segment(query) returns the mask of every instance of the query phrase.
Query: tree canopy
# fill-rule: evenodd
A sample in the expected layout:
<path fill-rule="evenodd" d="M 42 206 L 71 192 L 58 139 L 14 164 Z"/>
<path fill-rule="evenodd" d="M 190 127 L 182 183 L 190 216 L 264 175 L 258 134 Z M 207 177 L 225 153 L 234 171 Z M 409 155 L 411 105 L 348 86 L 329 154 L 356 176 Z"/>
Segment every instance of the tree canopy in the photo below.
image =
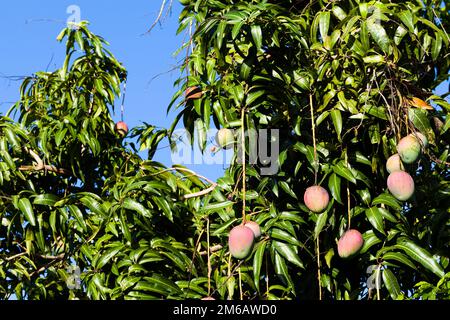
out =
<path fill-rule="evenodd" d="M 183 59 L 176 91 L 169 107 L 180 111 L 171 128 L 162 131 L 147 123 L 132 129 L 126 140 L 115 131 L 111 114 L 128 72 L 105 47 L 107 41 L 89 31 L 84 21 L 76 28 L 65 28 L 57 39 L 68 44 L 62 68 L 52 72 L 39 72 L 23 81 L 20 99 L 0 121 L 0 294 L 6 300 L 13 294 L 20 299 L 173 299 L 213 297 L 217 299 L 449 299 L 450 286 L 449 105 L 445 95 L 437 95 L 434 89 L 449 78 L 450 4 L 442 1 L 423 1 L 182 0 L 184 8 L 179 17 L 179 32 L 189 32 L 189 40 L 179 48 Z M 181 124 L 206 153 L 209 127 L 235 129 L 234 160 L 221 178 L 214 182 L 180 165 L 167 167 L 152 160 L 159 142 L 167 136 L 176 145 L 174 131 Z M 388 184 L 387 160 L 398 151 L 401 138 L 422 133 L 417 161 L 402 161 L 402 170 L 413 177 L 414 196 L 400 201 Z M 248 220 L 256 221 L 263 231 L 249 255 L 239 260 L 231 256 L 228 241 L 230 230 Z M 277 172 L 264 173 L 269 163 L 250 160 L 253 136 L 242 137 L 242 133 L 268 131 L 267 144 L 280 147 L 276 156 Z M 359 230 L 365 243 L 351 258 L 340 258 L 337 241 L 350 229 Z M 330 195 L 326 208 L 316 214 L 305 203 L 304 192 L 314 184 L 323 187 Z M 185 93 L 193 88 L 199 91 L 195 96 Z M 143 149 L 149 152 L 145 160 L 139 154 Z M 73 276 L 76 267 L 81 278 Z"/>

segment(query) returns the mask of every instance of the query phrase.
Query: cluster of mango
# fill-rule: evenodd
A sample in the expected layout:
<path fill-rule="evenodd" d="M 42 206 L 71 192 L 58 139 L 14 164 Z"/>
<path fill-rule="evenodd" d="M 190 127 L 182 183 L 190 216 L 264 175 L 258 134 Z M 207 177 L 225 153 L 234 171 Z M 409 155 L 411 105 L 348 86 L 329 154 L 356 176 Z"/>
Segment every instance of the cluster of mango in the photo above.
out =
<path fill-rule="evenodd" d="M 418 160 L 419 157 L 422 152 L 428 145 L 428 140 L 423 134 L 419 132 L 410 134 L 400 140 L 396 148 L 398 153 L 391 156 L 386 163 L 386 168 L 390 175 L 388 176 L 387 183 L 388 191 L 397 199 L 401 201 L 405 201 L 411 198 L 414 193 L 415 188 L 414 181 L 410 174 L 405 171 L 404 163 L 407 164 L 411 164 Z"/>

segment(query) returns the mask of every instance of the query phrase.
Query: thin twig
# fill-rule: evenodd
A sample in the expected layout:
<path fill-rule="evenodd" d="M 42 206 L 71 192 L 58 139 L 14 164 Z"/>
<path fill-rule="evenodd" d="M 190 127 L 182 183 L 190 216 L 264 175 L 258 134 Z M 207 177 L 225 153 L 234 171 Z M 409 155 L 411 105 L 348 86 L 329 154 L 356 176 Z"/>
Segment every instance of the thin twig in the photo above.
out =
<path fill-rule="evenodd" d="M 442 28 L 442 29 L 444 32 L 449 42 L 450 42 L 450 38 L 447 32 L 441 22 L 441 20 L 437 15 L 433 7 L 432 10 L 435 17 L 439 23 L 439 24 Z"/>
<path fill-rule="evenodd" d="M 211 184 L 211 186 L 204 190 L 195 193 L 184 195 L 184 198 L 187 199 L 204 195 L 208 193 L 213 191 L 217 186 L 217 183 L 187 168 L 175 167 L 171 167 L 173 168 L 168 168 L 160 171 L 156 173 L 149 175 L 152 176 L 158 175 L 160 174 L 171 171 L 176 171 L 187 172 L 197 177 L 206 181 Z"/>
<path fill-rule="evenodd" d="M 243 299 L 242 281 L 241 269 L 239 266 L 238 271 L 238 277 L 239 283 L 240 297 L 241 302 Z"/>
<path fill-rule="evenodd" d="M 224 248 L 223 247 L 223 246 L 219 244 L 217 245 L 216 245 L 209 247 L 209 252 L 212 253 L 216 252 Z M 208 251 L 204 250 L 206 251 L 202 251 L 198 253 L 200 254 L 198 255 L 203 256 L 208 254 Z"/>
<path fill-rule="evenodd" d="M 210 230 L 209 226 L 210 222 L 208 217 L 207 220 L 207 257 L 208 275 L 208 296 L 210 296 L 211 290 L 211 271 L 212 273 L 210 254 Z"/>
<path fill-rule="evenodd" d="M 14 255 L 5 259 L 7 262 L 8 260 L 8 262 L 16 259 L 29 253 L 27 252 L 21 252 L 21 253 Z"/>
<path fill-rule="evenodd" d="M 26 149 L 28 153 L 32 156 L 36 163 L 36 165 L 28 166 L 20 166 L 19 169 L 21 171 L 48 171 L 53 172 L 60 175 L 70 175 L 70 171 L 66 170 L 67 169 L 58 168 L 52 165 L 48 165 L 44 164 L 44 162 L 37 153 L 30 149 Z"/>
<path fill-rule="evenodd" d="M 311 117 L 312 133 L 313 137 L 314 157 L 314 182 L 315 186 L 317 184 L 318 174 L 318 169 L 317 150 L 316 143 L 315 124 L 314 117 L 313 98 L 311 93 L 310 96 L 310 109 Z"/>
<path fill-rule="evenodd" d="M 224 282 L 214 290 L 211 296 L 213 295 L 223 287 L 235 273 L 235 270 L 239 269 L 242 264 L 244 261 L 245 260 L 240 260 L 237 265 L 232 271 L 231 268 L 231 254 L 229 254 L 228 267 L 228 275 Z"/>
<path fill-rule="evenodd" d="M 191 262 L 188 268 L 189 276 L 187 290 L 191 289 L 190 288 L 192 274 L 192 270 L 194 266 L 194 263 L 196 255 L 197 250 L 193 250 Z M 200 246 L 200 244 L 201 238 L 204 232 L 204 229 L 202 229 L 199 235 L 195 245 L 194 248 L 196 248 Z M 185 299 L 187 297 L 188 291 L 186 291 Z"/>
<path fill-rule="evenodd" d="M 65 254 L 66 253 L 63 253 L 56 256 L 48 255 L 38 255 L 36 256 L 45 260 L 60 260 L 64 258 Z"/>
<path fill-rule="evenodd" d="M 351 226 L 351 207 L 350 209 L 351 204 L 350 200 L 351 200 L 350 196 L 349 181 L 347 181 L 346 189 L 347 193 L 347 205 L 348 223 L 348 230 L 350 230 Z M 346 150 L 345 154 L 345 158 L 346 166 L 348 166 L 348 155 Z"/>
<path fill-rule="evenodd" d="M 214 184 L 212 185 L 206 189 L 203 190 L 195 193 L 184 195 L 184 199 L 188 199 L 205 195 L 211 192 L 216 188 L 217 184 Z"/>
<path fill-rule="evenodd" d="M 55 263 L 64 259 L 65 254 L 61 254 L 61 255 L 55 257 L 48 263 L 37 270 L 30 274 L 30 278 L 44 271 L 54 264 Z"/>
<path fill-rule="evenodd" d="M 165 9 L 167 0 L 163 0 L 162 4 L 161 6 L 157 17 L 149 29 L 145 34 L 147 34 L 151 32 L 152 30 L 160 21 L 162 17 L 164 10 Z M 172 5 L 173 0 L 170 0 L 167 11 L 168 10 L 169 11 Z"/>
<path fill-rule="evenodd" d="M 266 208 L 261 210 L 260 210 L 252 212 L 252 213 L 246 215 L 247 217 L 256 215 L 263 212 L 271 210 L 269 209 L 271 208 Z"/>
<path fill-rule="evenodd" d="M 379 280 L 381 268 L 381 264 L 379 264 L 376 272 L 376 284 L 377 296 L 377 300 L 380 300 L 380 278 Z"/>
<path fill-rule="evenodd" d="M 246 224 L 246 158 L 245 137 L 245 109 L 244 107 L 241 111 L 241 138 L 242 160 L 242 196 L 243 200 L 242 207 L 242 224 Z"/>
<path fill-rule="evenodd" d="M 322 300 L 322 296 L 321 281 L 321 272 L 320 253 L 320 243 L 319 238 L 320 234 L 316 236 L 316 241 L 317 259 L 317 272 L 318 282 L 319 296 L 319 300 Z"/>
<path fill-rule="evenodd" d="M 268 297 L 269 293 L 269 273 L 267 253 L 266 251 L 265 256 L 266 256 L 265 259 L 265 266 L 266 274 L 265 278 L 266 286 L 266 298 Z"/>
<path fill-rule="evenodd" d="M 231 257 L 232 257 L 231 253 L 229 253 L 228 262 L 228 272 L 226 281 L 221 285 L 223 285 L 228 282 L 230 278 L 231 278 L 233 274 L 231 268 Z M 229 297 L 229 298 L 233 298 L 229 295 L 228 293 Z M 218 289 L 219 288 L 215 289 L 218 290 Z M 240 268 L 240 265 L 239 266 Z"/>

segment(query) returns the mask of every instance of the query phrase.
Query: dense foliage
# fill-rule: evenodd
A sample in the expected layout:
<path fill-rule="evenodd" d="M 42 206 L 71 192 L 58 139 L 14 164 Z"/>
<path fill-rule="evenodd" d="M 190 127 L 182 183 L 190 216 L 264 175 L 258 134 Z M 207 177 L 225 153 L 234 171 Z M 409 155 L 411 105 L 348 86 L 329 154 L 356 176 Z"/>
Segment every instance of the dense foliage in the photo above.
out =
<path fill-rule="evenodd" d="M 449 102 L 432 91 L 447 78 L 450 65 L 449 53 L 450 5 L 439 1 L 405 1 L 183 0 L 184 9 L 180 16 L 180 32 L 192 30 L 191 38 L 181 48 L 187 59 L 181 68 L 183 76 L 175 83 L 180 86 L 170 107 L 181 110 L 171 129 L 161 130 L 146 124 L 131 131 L 128 137 L 137 138 L 138 146 L 115 133 L 111 113 L 127 74 L 124 68 L 105 47 L 106 42 L 89 31 L 84 22 L 77 28 L 65 28 L 58 39 L 67 41 L 67 56 L 62 68 L 53 72 L 39 72 L 23 81 L 20 99 L 0 122 L 0 294 L 2 298 L 36 299 L 40 298 L 119 299 L 202 298 L 209 295 L 219 299 L 443 299 L 449 297 L 449 202 Z M 179 165 L 168 168 L 151 160 L 160 141 L 167 136 L 175 142 L 174 129 L 181 122 L 207 153 L 208 137 L 204 134 L 210 126 L 247 131 L 251 129 L 280 129 L 279 136 L 268 137 L 272 143 L 279 143 L 278 173 L 262 175 L 266 163 L 245 163 L 237 156 L 217 184 Z M 430 141 L 418 162 L 404 165 L 417 186 L 413 198 L 400 202 L 387 189 L 386 163 L 402 137 L 418 130 Z M 263 233 L 248 257 L 239 261 L 229 255 L 228 236 L 231 228 L 242 223 L 243 216 L 260 224 Z M 337 240 L 349 228 L 360 230 L 365 242 L 357 256 L 343 260 L 337 253 Z M 312 213 L 302 200 L 306 188 L 316 183 L 328 190 L 331 201 L 323 213 Z M 202 92 L 194 98 L 185 96 L 185 89 L 197 86 Z M 137 155 L 141 150 L 148 150 L 148 160 Z M 243 148 L 237 138 L 235 151 Z M 373 284 L 380 278 L 379 291 Z M 76 267 L 82 280 L 78 285 Z"/>
<path fill-rule="evenodd" d="M 189 55 L 184 70 L 188 76 L 179 80 L 187 86 L 200 86 L 204 92 L 202 98 L 186 105 L 181 102 L 183 123 L 192 132 L 196 128 L 209 127 L 210 117 L 217 127 L 241 127 L 241 112 L 245 113 L 244 129 L 280 128 L 279 173 L 272 176 L 260 175 L 261 164 L 247 166 L 247 213 L 254 213 L 253 218 L 262 225 L 266 237 L 256 245 L 254 254 L 239 268 L 245 297 L 277 298 L 284 297 L 342 299 L 376 297 L 367 286 L 379 275 L 385 283 L 377 295 L 381 298 L 411 297 L 417 282 L 425 281 L 435 285 L 448 269 L 449 247 L 449 105 L 444 98 L 433 94 L 433 89 L 447 79 L 449 67 L 448 48 L 449 5 L 436 1 L 199 1 L 189 1 L 180 17 L 180 31 L 195 26 L 191 39 L 185 46 Z M 407 165 L 406 169 L 414 178 L 416 189 L 414 197 L 406 202 L 398 202 L 386 189 L 386 160 L 396 152 L 396 145 L 402 137 L 417 130 L 427 136 L 430 144 L 418 163 Z M 236 161 L 219 183 L 232 203 L 220 212 L 211 209 L 209 218 L 218 223 L 210 231 L 219 237 L 212 242 L 222 243 L 230 224 L 239 224 L 242 195 L 232 189 L 242 178 L 242 165 Z M 339 259 L 335 243 L 350 225 L 364 234 L 365 244 L 358 256 L 350 260 Z M 303 197 L 306 188 L 316 183 L 329 190 L 333 200 L 324 213 L 315 215 L 304 206 Z M 214 254 L 213 269 L 226 270 L 226 259 Z M 220 287 L 222 278 L 215 276 L 215 288 Z M 447 279 L 440 286 L 449 289 Z M 212 206 L 214 199 L 204 198 Z M 318 276 L 323 292 L 319 293 Z"/>

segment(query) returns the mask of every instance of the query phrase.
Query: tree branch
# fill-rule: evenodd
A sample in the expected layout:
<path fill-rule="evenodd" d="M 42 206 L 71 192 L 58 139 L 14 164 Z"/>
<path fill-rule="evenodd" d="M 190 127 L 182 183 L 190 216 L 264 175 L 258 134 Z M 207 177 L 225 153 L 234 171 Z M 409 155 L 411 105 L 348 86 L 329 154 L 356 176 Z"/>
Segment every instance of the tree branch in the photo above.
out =
<path fill-rule="evenodd" d="M 184 199 L 188 199 L 198 197 L 204 195 L 205 195 L 211 192 L 216 188 L 217 184 L 213 184 L 208 188 L 198 192 L 185 195 L 184 194 Z"/>
<path fill-rule="evenodd" d="M 209 252 L 212 253 L 216 252 L 222 249 L 223 247 L 223 246 L 219 244 L 214 246 L 213 246 L 209 248 Z M 206 250 L 204 251 L 199 252 L 199 255 L 202 256 L 206 255 L 209 253 Z"/>
<path fill-rule="evenodd" d="M 20 166 L 19 169 L 21 171 L 46 171 L 53 172 L 59 175 L 70 175 L 70 171 L 67 170 L 62 168 L 58 168 L 52 165 L 48 165 L 44 164 L 44 162 L 37 153 L 30 149 L 25 148 L 27 149 L 25 150 L 32 156 L 36 163 L 35 165 L 29 166 Z"/>
<path fill-rule="evenodd" d="M 50 262 L 38 269 L 31 273 L 30 276 L 31 277 L 40 273 L 44 271 L 50 267 L 55 263 L 64 259 L 65 255 L 64 253 L 57 256 L 39 256 L 44 259 L 51 260 Z"/>
<path fill-rule="evenodd" d="M 8 260 L 8 262 L 16 259 L 27 254 L 29 252 L 21 252 L 21 253 L 14 255 L 5 259 L 7 262 Z"/>
<path fill-rule="evenodd" d="M 208 183 L 212 185 L 206 189 L 203 190 L 198 192 L 185 195 L 184 194 L 184 199 L 188 199 L 200 196 L 207 194 L 211 192 L 217 187 L 217 183 L 191 170 L 186 168 L 176 167 L 171 167 L 173 168 L 168 168 L 160 171 L 156 173 L 149 175 L 152 176 L 158 175 L 160 174 L 171 171 L 178 171 L 190 173 L 192 175 L 204 180 L 208 182 Z"/>
<path fill-rule="evenodd" d="M 167 0 L 163 0 L 157 17 L 149 29 L 145 34 L 147 34 L 151 32 L 152 30 L 160 21 L 162 17 Z M 172 6 L 172 4 L 173 0 L 170 0 L 167 11 L 169 11 Z"/>
<path fill-rule="evenodd" d="M 62 260 L 64 258 L 65 254 L 66 253 L 63 253 L 56 256 L 46 255 L 36 255 L 40 258 L 47 260 Z"/>

